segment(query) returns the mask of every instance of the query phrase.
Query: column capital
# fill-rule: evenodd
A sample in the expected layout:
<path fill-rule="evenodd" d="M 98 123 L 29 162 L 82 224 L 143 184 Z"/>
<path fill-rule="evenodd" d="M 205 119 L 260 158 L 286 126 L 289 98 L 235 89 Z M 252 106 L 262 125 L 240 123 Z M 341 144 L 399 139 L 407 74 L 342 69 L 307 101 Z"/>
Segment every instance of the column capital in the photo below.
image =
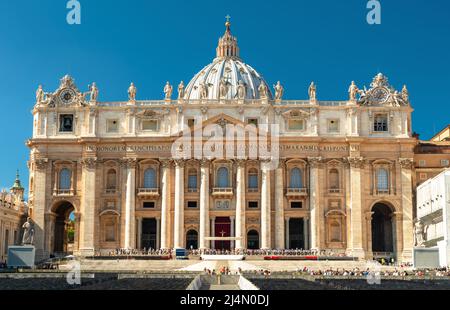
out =
<path fill-rule="evenodd" d="M 200 165 L 203 168 L 210 168 L 211 160 L 207 159 L 201 159 L 200 161 L 199 159 Z"/>
<path fill-rule="evenodd" d="M 308 157 L 307 160 L 308 160 L 308 164 L 313 168 L 317 168 L 318 166 L 322 161 L 322 157 Z"/>
<path fill-rule="evenodd" d="M 42 158 L 40 159 L 36 159 L 34 162 L 35 165 L 38 170 L 45 170 L 47 168 L 49 161 L 47 158 Z"/>
<path fill-rule="evenodd" d="M 280 157 L 279 162 L 278 168 L 281 169 L 285 168 L 285 167 L 287 160 L 286 158 L 281 158 Z"/>
<path fill-rule="evenodd" d="M 97 165 L 98 161 L 96 157 L 91 157 L 87 158 L 82 158 L 80 162 L 84 169 L 85 168 L 91 170 L 95 169 Z"/>
<path fill-rule="evenodd" d="M 182 159 L 178 159 L 173 161 L 176 167 L 179 168 L 183 168 L 185 167 L 186 161 Z"/>
<path fill-rule="evenodd" d="M 414 160 L 411 158 L 399 158 L 399 162 L 402 169 L 411 170 L 413 168 Z"/>
<path fill-rule="evenodd" d="M 135 169 L 137 165 L 137 158 L 123 158 L 121 161 L 121 165 L 126 168 L 129 169 Z"/>
<path fill-rule="evenodd" d="M 344 162 L 350 165 L 350 167 L 355 168 L 363 168 L 365 164 L 365 161 L 363 157 L 346 157 L 348 158 L 344 158 Z"/>
<path fill-rule="evenodd" d="M 235 158 L 234 163 L 237 167 L 245 167 L 247 160 L 246 158 L 238 158 L 240 159 L 236 159 Z"/>
<path fill-rule="evenodd" d="M 167 158 L 160 158 L 159 161 L 160 163 L 163 168 L 167 168 L 170 167 L 170 166 L 172 162 L 172 160 Z"/>

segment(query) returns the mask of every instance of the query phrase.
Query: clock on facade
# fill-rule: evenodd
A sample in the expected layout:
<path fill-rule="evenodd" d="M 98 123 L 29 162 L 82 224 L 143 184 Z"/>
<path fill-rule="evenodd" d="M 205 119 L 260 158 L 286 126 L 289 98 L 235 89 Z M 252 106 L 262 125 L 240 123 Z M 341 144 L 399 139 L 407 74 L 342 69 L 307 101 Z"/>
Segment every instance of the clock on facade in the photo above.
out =
<path fill-rule="evenodd" d="M 60 97 L 61 102 L 62 102 L 65 104 L 70 104 L 74 99 L 76 95 L 76 93 L 71 89 L 66 89 L 62 90 L 59 97 Z"/>
<path fill-rule="evenodd" d="M 375 88 L 372 92 L 372 96 L 371 96 L 374 102 L 381 103 L 383 103 L 387 101 L 389 97 L 389 91 L 383 87 L 377 87 L 379 88 Z"/>

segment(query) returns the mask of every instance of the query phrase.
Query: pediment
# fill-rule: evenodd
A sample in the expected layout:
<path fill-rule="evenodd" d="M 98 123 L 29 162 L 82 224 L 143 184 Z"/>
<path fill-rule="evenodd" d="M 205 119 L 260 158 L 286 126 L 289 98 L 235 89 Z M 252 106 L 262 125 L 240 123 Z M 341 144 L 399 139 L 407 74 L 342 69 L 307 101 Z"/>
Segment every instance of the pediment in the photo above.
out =
<path fill-rule="evenodd" d="M 283 113 L 282 114 L 283 117 L 287 119 L 291 119 L 296 118 L 305 119 L 310 117 L 310 113 L 304 110 L 300 109 L 292 109 L 294 110 L 289 110 Z"/>

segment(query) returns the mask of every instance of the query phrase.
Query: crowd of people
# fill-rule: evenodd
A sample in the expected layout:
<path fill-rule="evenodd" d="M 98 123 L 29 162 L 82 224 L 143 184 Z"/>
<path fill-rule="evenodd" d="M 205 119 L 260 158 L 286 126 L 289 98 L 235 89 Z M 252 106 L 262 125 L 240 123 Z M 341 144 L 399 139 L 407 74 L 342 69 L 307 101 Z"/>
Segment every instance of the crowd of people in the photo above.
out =
<path fill-rule="evenodd" d="M 113 257 L 132 256 L 172 256 L 174 250 L 170 249 L 158 249 L 160 250 L 152 249 L 147 249 L 143 248 L 145 249 L 117 249 L 109 251 L 96 251 L 94 256 L 96 257 L 109 256 Z"/>
<path fill-rule="evenodd" d="M 192 249 L 188 251 L 190 256 L 213 255 L 234 255 L 257 256 L 307 256 L 330 257 L 346 257 L 346 253 L 340 253 L 329 250 L 321 250 L 323 251 L 298 249 L 286 250 L 278 249 L 266 250 L 260 249 L 256 250 L 244 249 L 226 250 L 214 249 L 206 249 L 202 250 Z"/>

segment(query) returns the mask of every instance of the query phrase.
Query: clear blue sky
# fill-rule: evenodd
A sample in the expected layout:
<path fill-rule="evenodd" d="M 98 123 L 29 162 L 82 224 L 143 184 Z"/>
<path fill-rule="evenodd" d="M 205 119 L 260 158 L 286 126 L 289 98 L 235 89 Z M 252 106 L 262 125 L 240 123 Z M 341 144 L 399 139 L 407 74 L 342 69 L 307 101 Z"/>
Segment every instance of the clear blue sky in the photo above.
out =
<path fill-rule="evenodd" d="M 218 37 L 224 33 L 224 17 L 229 13 L 232 17 L 232 32 L 238 37 L 242 58 L 262 74 L 270 84 L 280 79 L 286 88 L 286 97 L 290 99 L 306 99 L 308 83 L 314 80 L 318 86 L 318 98 L 322 100 L 344 100 L 347 96 L 348 84 L 354 79 L 359 86 L 368 85 L 379 70 L 385 73 L 396 88 L 408 85 L 415 110 L 413 128 L 424 138 L 430 138 L 434 132 L 450 123 L 449 107 L 450 71 L 450 3 L 444 0 L 382 0 L 382 25 L 368 25 L 366 21 L 366 0 L 253 1 L 198 1 L 79 0 L 82 6 L 82 25 L 70 25 L 66 24 L 66 0 L 0 0 L 0 102 L 2 109 L 0 120 L 2 151 L 0 155 L 0 187 L 12 186 L 16 168 L 20 169 L 24 186 L 28 185 L 26 164 L 28 151 L 24 143 L 31 136 L 32 122 L 31 112 L 38 84 L 43 84 L 46 91 L 57 89 L 60 78 L 67 73 L 72 75 L 80 89 L 86 90 L 88 84 L 95 81 L 100 89 L 100 101 L 126 100 L 126 91 L 131 81 L 137 83 L 139 99 L 162 99 L 162 89 L 167 79 L 177 86 L 179 80 L 189 81 L 191 77 L 213 59 Z"/>

